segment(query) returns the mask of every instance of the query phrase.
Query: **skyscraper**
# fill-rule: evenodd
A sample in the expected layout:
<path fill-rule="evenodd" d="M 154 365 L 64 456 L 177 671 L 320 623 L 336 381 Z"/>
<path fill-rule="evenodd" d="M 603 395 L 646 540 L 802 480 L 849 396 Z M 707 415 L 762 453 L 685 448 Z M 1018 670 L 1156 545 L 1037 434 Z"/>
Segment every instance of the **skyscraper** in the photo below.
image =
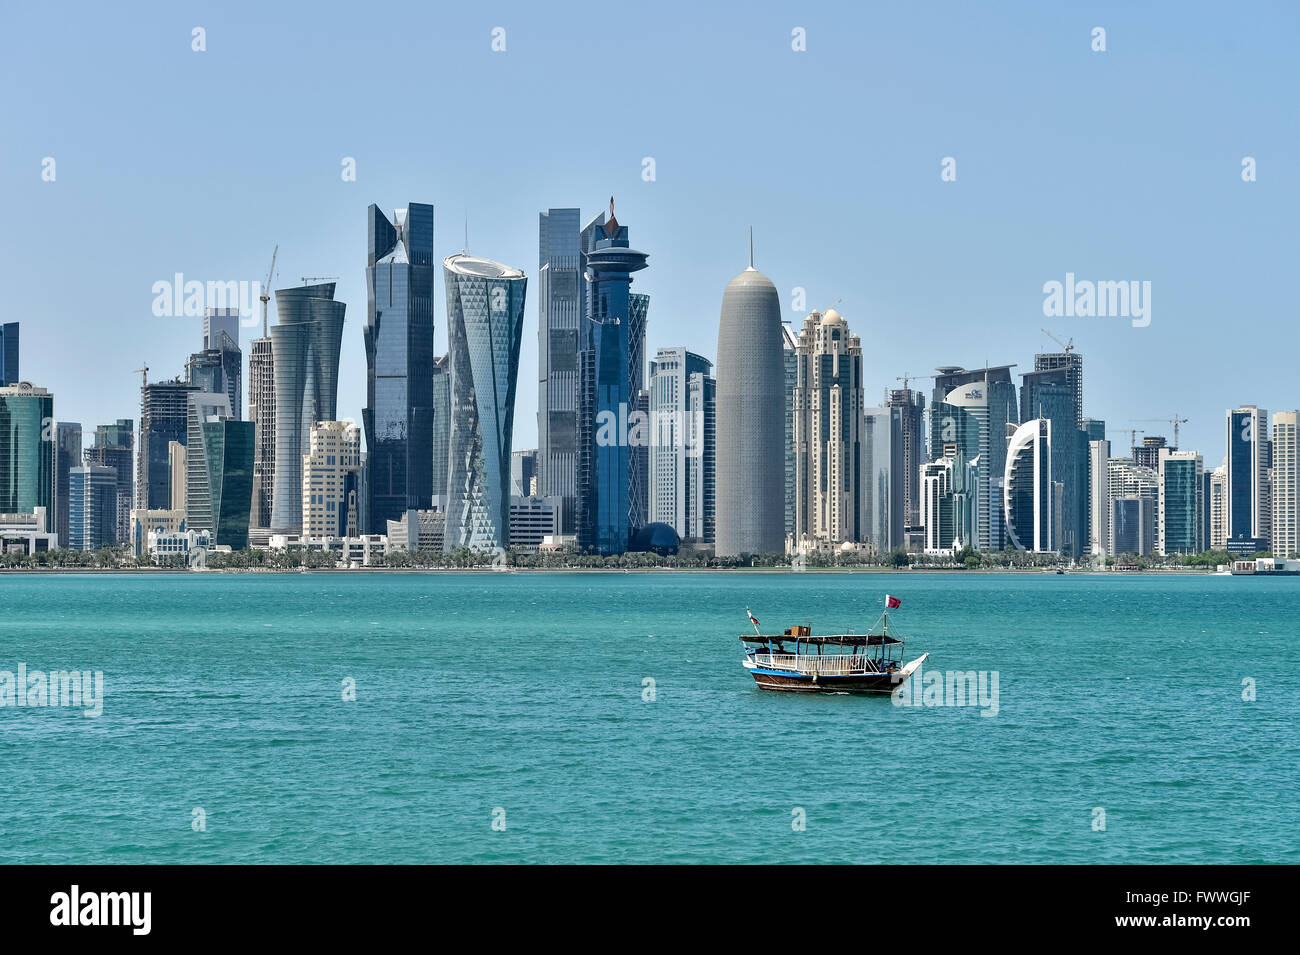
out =
<path fill-rule="evenodd" d="M 952 473 L 950 491 L 954 496 L 955 548 L 968 547 L 979 550 L 996 549 L 992 539 L 991 508 L 1001 504 L 992 500 L 993 477 L 989 472 L 992 441 L 990 431 L 989 386 L 981 380 L 957 386 L 933 404 L 931 416 L 931 452 L 936 458 L 953 457 L 958 462 Z"/>
<path fill-rule="evenodd" d="M 1010 545 L 1016 549 L 1037 552 L 1052 552 L 1056 550 L 1053 539 L 1055 521 L 1053 511 L 1056 497 L 1052 472 L 1053 457 L 1051 453 L 1052 421 L 1039 417 L 1021 424 L 1012 435 L 1008 448 L 1004 477 L 1004 505 L 1005 527 Z"/>
<path fill-rule="evenodd" d="M 1152 553 L 1154 545 L 1154 506 L 1151 497 L 1135 495 L 1122 495 L 1111 499 L 1111 532 L 1113 557 L 1129 554 L 1144 556 Z"/>
<path fill-rule="evenodd" d="M 1149 553 L 1155 548 L 1155 516 L 1158 507 L 1160 479 L 1158 470 L 1134 463 L 1131 458 L 1109 458 L 1106 463 L 1107 471 L 1106 481 L 1108 498 L 1106 506 L 1109 517 L 1108 555 L 1113 557 L 1132 551 L 1124 549 L 1125 540 L 1117 540 L 1114 519 L 1115 512 L 1114 505 L 1117 500 L 1136 498 L 1144 499 L 1148 503 L 1135 511 L 1131 505 L 1124 505 L 1126 517 L 1139 521 L 1139 531 L 1145 534 L 1145 521 L 1150 520 L 1150 542 L 1143 554 Z"/>
<path fill-rule="evenodd" d="M 186 486 L 186 517 L 188 527 L 194 530 L 213 530 L 212 503 L 213 489 L 210 484 L 210 469 L 207 449 L 204 444 L 205 438 L 204 424 L 208 422 L 215 422 L 230 418 L 229 397 L 223 392 L 194 391 L 187 395 Z"/>
<path fill-rule="evenodd" d="M 354 537 L 359 535 L 359 517 L 360 429 L 350 422 L 326 421 L 313 424 L 309 439 L 310 451 L 303 459 L 302 532 L 307 537 Z"/>
<path fill-rule="evenodd" d="M 367 270 L 368 308 L 364 337 L 367 359 L 367 407 L 362 411 L 366 435 L 370 532 L 383 533 L 389 520 L 400 520 L 408 509 L 429 508 L 432 494 L 433 368 L 434 206 L 412 202 L 406 209 L 398 209 L 391 223 L 373 203 L 368 210 Z"/>
<path fill-rule="evenodd" d="M 687 509 L 685 533 L 680 537 L 704 544 L 714 544 L 716 532 L 716 380 L 711 374 L 696 372 L 690 375 L 687 383 L 689 418 L 688 440 L 690 452 L 687 459 Z"/>
<path fill-rule="evenodd" d="M 1226 413 L 1226 530 L 1228 551 L 1245 556 L 1269 547 L 1271 516 L 1271 502 L 1268 470 L 1271 462 L 1271 444 L 1268 434 L 1268 411 L 1253 405 L 1244 405 Z"/>
<path fill-rule="evenodd" d="M 73 422 L 59 422 L 56 427 L 56 438 L 54 454 L 54 529 L 58 537 L 59 547 L 66 548 L 70 547 L 69 510 L 69 470 L 82 464 L 83 445 L 81 424 Z"/>
<path fill-rule="evenodd" d="M 631 294 L 632 273 L 646 268 L 648 255 L 630 248 L 629 230 L 615 219 L 612 198 L 609 218 L 584 230 L 583 254 L 587 284 L 586 320 L 581 326 L 579 360 L 577 535 L 579 547 L 605 555 L 625 552 L 631 531 L 633 478 L 631 449 L 624 424 L 635 407 L 636 394 L 631 391 L 631 336 L 634 305 Z"/>
<path fill-rule="evenodd" d="M 902 453 L 901 417 L 890 406 L 864 409 L 863 452 L 863 524 L 866 538 L 880 554 L 903 544 L 903 483 L 898 463 Z"/>
<path fill-rule="evenodd" d="M 117 476 L 114 468 L 95 464 L 86 464 L 69 470 L 69 550 L 94 551 L 104 547 L 115 546 L 117 534 Z"/>
<path fill-rule="evenodd" d="M 1156 524 L 1156 549 L 1160 555 L 1181 554 L 1196 554 L 1204 550 L 1203 501 L 1203 461 L 1201 455 L 1192 451 L 1174 451 L 1166 447 L 1160 449 L 1158 461 L 1159 485 Z"/>
<path fill-rule="evenodd" d="M 247 547 L 252 492 L 255 427 L 253 422 L 229 417 L 202 422 L 202 451 L 207 470 L 206 476 L 210 504 L 213 544 L 239 550 Z"/>
<path fill-rule="evenodd" d="M 723 294 L 719 327 L 717 381 L 717 506 L 716 555 L 723 557 L 779 553 L 784 550 L 784 382 L 785 378 L 779 297 L 772 281 L 753 268 L 752 240 L 749 266 L 729 282 Z"/>
<path fill-rule="evenodd" d="M 924 422 L 925 400 L 923 393 L 909 388 L 891 390 L 888 403 L 899 437 L 899 453 L 894 464 L 893 473 L 898 482 L 902 509 L 897 519 L 905 529 L 921 527 L 920 512 L 920 469 L 927 456 Z M 895 546 L 903 546 L 904 541 L 900 533 Z"/>
<path fill-rule="evenodd" d="M 308 449 L 311 425 L 321 420 L 336 420 L 338 365 L 346 305 L 334 300 L 335 283 L 279 289 L 275 294 L 279 323 L 271 328 L 275 383 L 276 423 L 274 489 L 270 527 L 277 533 L 295 534 L 301 532 L 301 460 Z"/>
<path fill-rule="evenodd" d="M 851 333 L 846 320 L 831 308 L 824 315 L 816 309 L 809 313 L 796 339 L 796 382 L 793 395 L 795 474 L 795 535 L 792 545 L 797 553 L 814 543 L 833 544 L 864 541 L 862 479 L 864 410 L 862 347 L 860 337 Z"/>
<path fill-rule="evenodd" d="M 1300 474 L 1300 451 L 1298 447 L 1298 420 L 1300 412 L 1276 412 L 1273 417 L 1271 550 L 1275 558 L 1300 557 L 1300 484 L 1297 479 Z"/>
<path fill-rule="evenodd" d="M 46 389 L 34 386 L 29 382 L 20 382 L 0 387 L 0 513 L 31 513 L 37 507 L 45 507 L 47 515 L 52 511 L 53 490 L 54 442 L 46 430 L 53 419 L 53 396 Z"/>
<path fill-rule="evenodd" d="M 958 465 L 956 455 L 945 455 L 923 465 L 920 472 L 920 525 L 923 530 L 923 551 L 928 554 L 951 554 L 958 545 L 958 530 L 957 497 L 954 493 L 954 472 Z"/>
<path fill-rule="evenodd" d="M 1209 512 L 1208 545 L 1211 550 L 1221 551 L 1227 548 L 1227 524 L 1226 465 L 1220 465 L 1209 474 Z"/>
<path fill-rule="evenodd" d="M 1110 551 L 1110 534 L 1109 530 L 1110 510 L 1109 474 L 1110 444 L 1108 440 L 1101 438 L 1089 442 L 1089 553 L 1094 557 L 1105 557 Z"/>
<path fill-rule="evenodd" d="M 130 419 L 117 419 L 115 424 L 97 426 L 94 443 L 85 453 L 85 463 L 94 463 L 115 468 L 117 488 L 116 543 L 123 544 L 129 542 L 131 505 L 134 498 L 133 468 L 134 464 L 134 422 Z"/>
<path fill-rule="evenodd" d="M 573 531 L 576 513 L 578 440 L 579 334 L 586 315 L 586 293 L 579 208 L 561 208 L 539 213 L 539 251 L 538 300 L 539 330 L 538 475 L 539 495 L 560 497 L 563 501 L 562 526 L 566 534 Z M 603 223 L 603 213 L 596 219 Z"/>
<path fill-rule="evenodd" d="M 537 457 L 537 449 L 513 450 L 511 456 L 511 495 L 522 497 L 534 496 L 534 482 L 536 477 Z"/>
<path fill-rule="evenodd" d="M 176 380 L 143 384 L 141 391 L 141 411 L 135 485 L 135 507 L 142 510 L 161 510 L 170 508 L 169 479 L 169 444 L 174 441 L 185 444 L 187 440 L 187 395 L 197 389 L 188 383 Z"/>
<path fill-rule="evenodd" d="M 789 322 L 783 321 L 781 327 L 784 370 L 784 433 L 785 441 L 783 454 L 784 468 L 784 534 L 786 539 L 795 540 L 795 514 L 796 468 L 794 450 L 794 390 L 797 384 L 798 366 L 795 339 Z"/>
<path fill-rule="evenodd" d="M 1161 452 L 1168 447 L 1166 437 L 1152 435 L 1142 438 L 1142 444 L 1133 447 L 1133 457 L 1136 464 L 1158 470 Z"/>
<path fill-rule="evenodd" d="M 169 502 L 168 509 L 184 511 L 186 506 L 187 494 L 187 449 L 185 444 L 176 441 L 168 442 L 169 466 L 169 481 L 168 490 Z"/>
<path fill-rule="evenodd" d="M 527 279 L 523 272 L 483 258 L 462 254 L 444 258 L 444 277 L 447 298 L 450 408 L 448 498 L 444 545 L 448 552 L 461 548 L 482 551 L 508 547 L 511 450 L 513 423 Z"/>
<path fill-rule="evenodd" d="M 253 496 L 250 518 L 251 525 L 260 528 L 269 528 L 274 490 L 275 438 L 276 433 L 274 363 L 272 344 L 269 334 L 251 341 L 249 359 L 248 406 L 249 418 L 255 425 L 255 445 L 253 469 Z"/>
<path fill-rule="evenodd" d="M 650 297 L 646 294 L 629 293 L 628 386 L 631 408 L 642 422 L 648 421 L 650 400 L 649 393 L 645 386 L 646 366 L 646 331 Z M 645 440 L 629 440 L 629 537 L 648 522 L 649 446 Z"/>
<path fill-rule="evenodd" d="M 242 354 L 239 343 L 240 318 L 238 308 L 210 308 L 205 309 L 203 321 L 203 351 L 216 351 L 223 371 L 226 393 L 230 399 L 233 418 L 242 418 Z"/>
<path fill-rule="evenodd" d="M 188 436 L 185 451 L 186 473 L 186 524 L 189 529 L 210 531 L 214 544 L 239 549 L 247 546 L 252 493 L 255 424 L 236 419 L 230 414 L 229 397 L 224 393 L 191 392 L 188 396 Z"/>
<path fill-rule="evenodd" d="M 1057 518 L 1061 527 L 1061 538 L 1055 542 L 1054 549 L 1063 555 L 1074 558 L 1080 556 L 1087 533 L 1084 527 L 1086 516 L 1086 436 L 1081 429 L 1082 413 L 1077 403 L 1081 394 L 1081 356 L 1072 353 L 1065 355 L 1036 355 L 1036 371 L 1023 374 L 1020 414 L 1023 421 L 1040 415 L 1052 421 L 1053 480 L 1062 486 L 1062 508 Z"/>
<path fill-rule="evenodd" d="M 448 480 L 451 404 L 449 355 L 444 355 L 434 361 L 433 392 L 432 462 L 432 494 L 435 499 L 441 499 L 441 506 L 445 506 Z"/>
<path fill-rule="evenodd" d="M 650 363 L 648 521 L 668 524 L 683 538 L 690 536 L 687 532 L 691 484 L 691 463 L 698 463 L 697 453 L 703 450 L 691 444 L 693 415 L 704 410 L 691 407 L 690 381 L 694 374 L 710 375 L 713 365 L 705 358 L 682 347 L 659 349 Z"/>
<path fill-rule="evenodd" d="M 0 324 L 0 387 L 13 386 L 19 384 L 19 323 L 15 322 Z"/>

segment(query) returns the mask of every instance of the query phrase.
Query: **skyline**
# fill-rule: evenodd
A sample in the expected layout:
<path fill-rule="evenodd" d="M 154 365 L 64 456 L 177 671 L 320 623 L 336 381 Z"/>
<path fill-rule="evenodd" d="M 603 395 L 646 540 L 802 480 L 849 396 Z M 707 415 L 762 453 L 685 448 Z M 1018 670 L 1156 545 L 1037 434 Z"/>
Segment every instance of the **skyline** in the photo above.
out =
<path fill-rule="evenodd" d="M 775 281 L 784 319 L 799 325 L 810 309 L 834 306 L 864 338 L 864 383 L 871 403 L 902 374 L 924 375 L 945 364 L 1015 363 L 1029 371 L 1033 353 L 1057 350 L 1040 328 L 1073 342 L 1087 364 L 1086 412 L 1119 430 L 1141 418 L 1186 415 L 1181 444 L 1216 462 L 1224 407 L 1291 408 L 1288 352 L 1255 344 L 1290 332 L 1294 306 L 1277 284 L 1293 260 L 1298 140 L 1281 76 L 1292 9 L 1275 7 L 1273 20 L 1164 20 L 1155 11 L 1014 9 L 870 12 L 835 6 L 794 12 L 760 8 L 744 23 L 712 10 L 645 21 L 632 10 L 555 18 L 523 6 L 491 13 L 412 11 L 410 37 L 394 39 L 362 19 L 346 32 L 303 26 L 303 9 L 168 12 L 125 26 L 101 9 L 84 12 L 84 30 L 63 38 L 23 26 L 37 11 L 16 9 L 0 69 L 19 95 L 4 104 L 0 249 L 14 276 L 0 321 L 22 321 L 23 377 L 55 394 L 56 417 L 85 427 L 139 414 L 138 366 L 147 361 L 154 381 L 179 374 L 201 335 L 200 320 L 153 317 L 151 284 L 179 272 L 202 281 L 262 280 L 273 246 L 280 245 L 279 289 L 295 287 L 299 275 L 338 274 L 337 300 L 349 304 L 339 382 L 339 416 L 360 422 L 364 398 L 365 208 L 425 200 L 438 209 L 434 257 L 461 252 L 467 216 L 470 253 L 521 265 L 536 284 L 537 213 L 576 204 L 588 219 L 613 191 L 652 263 L 637 282 L 652 298 L 647 351 L 680 346 L 715 359 L 717 320 L 724 283 L 744 265 L 747 227 L 755 227 L 755 265 Z M 390 142 L 374 131 L 397 118 L 402 99 L 376 99 L 351 73 L 307 72 L 308 56 L 346 61 L 382 41 L 394 74 L 413 80 L 399 53 L 420 36 L 446 35 L 424 81 L 435 91 L 473 74 L 478 95 L 526 103 L 536 75 L 581 89 L 592 57 L 617 53 L 623 73 L 648 80 L 630 90 L 633 107 L 592 141 L 538 105 L 512 111 L 508 151 L 482 144 L 504 130 L 494 111 L 459 113 L 453 149 L 436 123 Z M 1083 279 L 1152 282 L 1152 324 L 1138 329 L 1122 318 L 1044 318 L 1042 285 L 1071 273 Z M 526 309 L 513 447 L 536 447 L 537 297 Z M 764 136 L 717 139 L 716 115 L 744 101 Z M 1214 349 L 1219 372 L 1205 381 L 1207 343 L 1231 333 L 1248 337 L 1242 347 Z M 435 354 L 447 350 L 445 294 L 435 288 Z M 847 86 L 862 91 L 860 120 L 846 126 L 839 97 Z M 691 60 L 693 72 L 664 73 L 664 54 Z M 1089 49 L 1089 30 L 1106 25 L 1108 51 Z M 1241 181 L 1241 157 L 1258 159 L 1259 181 Z M 340 181 L 340 160 L 357 159 L 357 181 Z M 941 159 L 956 157 L 957 181 L 941 182 Z M 490 50 L 495 25 L 506 26 L 507 51 Z M 206 29 L 206 51 L 191 51 L 192 25 Z M 807 52 L 790 49 L 793 27 L 806 29 Z M 43 157 L 57 160 L 55 182 L 41 181 Z M 655 158 L 655 181 L 642 181 L 643 158 Z M 311 106 L 330 96 L 326 124 Z M 805 289 L 805 311 L 792 308 L 795 288 Z M 246 357 L 256 328 L 240 329 Z"/>

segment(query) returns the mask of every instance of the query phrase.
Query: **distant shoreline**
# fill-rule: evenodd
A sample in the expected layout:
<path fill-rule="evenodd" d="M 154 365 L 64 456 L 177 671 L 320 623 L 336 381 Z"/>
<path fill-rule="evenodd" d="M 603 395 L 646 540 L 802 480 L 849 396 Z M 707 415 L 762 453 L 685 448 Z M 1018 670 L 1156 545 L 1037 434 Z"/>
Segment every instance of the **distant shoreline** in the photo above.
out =
<path fill-rule="evenodd" d="M 807 568 L 797 572 L 788 567 L 694 567 L 592 568 L 543 568 L 521 567 L 498 570 L 488 567 L 462 568 L 301 568 L 286 569 L 246 568 L 210 569 L 199 571 L 168 568 L 0 568 L 0 576 L 17 575 L 137 575 L 146 576 L 169 575 L 283 575 L 287 574 L 468 575 L 517 574 L 671 574 L 864 575 L 896 574 L 925 575 L 1101 576 L 1108 577 L 1181 576 L 1231 576 L 1208 569 L 1186 568 L 1128 571 L 1070 570 L 1058 575 L 1054 569 L 1030 568 L 922 568 L 848 567 Z"/>

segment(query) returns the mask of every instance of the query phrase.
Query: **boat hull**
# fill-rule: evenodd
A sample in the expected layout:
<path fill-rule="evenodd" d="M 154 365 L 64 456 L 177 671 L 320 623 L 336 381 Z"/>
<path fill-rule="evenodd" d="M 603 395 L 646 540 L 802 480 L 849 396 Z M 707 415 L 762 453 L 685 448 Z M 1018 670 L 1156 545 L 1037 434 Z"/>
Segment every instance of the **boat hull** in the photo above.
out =
<path fill-rule="evenodd" d="M 863 694 L 890 694 L 903 685 L 928 657 L 928 652 L 893 672 L 834 674 L 822 673 L 817 675 L 791 670 L 777 669 L 747 661 L 743 664 L 753 677 L 757 686 L 765 690 L 800 693 Z"/>
<path fill-rule="evenodd" d="M 855 693 L 888 694 L 893 692 L 902 682 L 895 683 L 892 674 L 871 674 L 836 676 L 826 675 L 811 676 L 811 675 L 758 670 L 752 670 L 752 674 L 758 688 L 767 690 L 804 693 Z"/>

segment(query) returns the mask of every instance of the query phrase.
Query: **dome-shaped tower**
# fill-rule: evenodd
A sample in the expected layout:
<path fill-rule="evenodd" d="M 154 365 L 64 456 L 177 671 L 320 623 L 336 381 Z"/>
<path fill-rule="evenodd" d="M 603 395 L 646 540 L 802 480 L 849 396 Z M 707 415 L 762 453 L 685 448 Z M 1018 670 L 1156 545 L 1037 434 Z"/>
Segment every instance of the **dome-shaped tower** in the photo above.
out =
<path fill-rule="evenodd" d="M 779 296 L 771 280 L 754 269 L 751 243 L 750 266 L 727 284 L 722 301 L 717 356 L 716 395 L 716 555 L 737 556 L 784 552 L 785 542 L 784 513 L 784 438 L 785 432 L 784 359 Z"/>

